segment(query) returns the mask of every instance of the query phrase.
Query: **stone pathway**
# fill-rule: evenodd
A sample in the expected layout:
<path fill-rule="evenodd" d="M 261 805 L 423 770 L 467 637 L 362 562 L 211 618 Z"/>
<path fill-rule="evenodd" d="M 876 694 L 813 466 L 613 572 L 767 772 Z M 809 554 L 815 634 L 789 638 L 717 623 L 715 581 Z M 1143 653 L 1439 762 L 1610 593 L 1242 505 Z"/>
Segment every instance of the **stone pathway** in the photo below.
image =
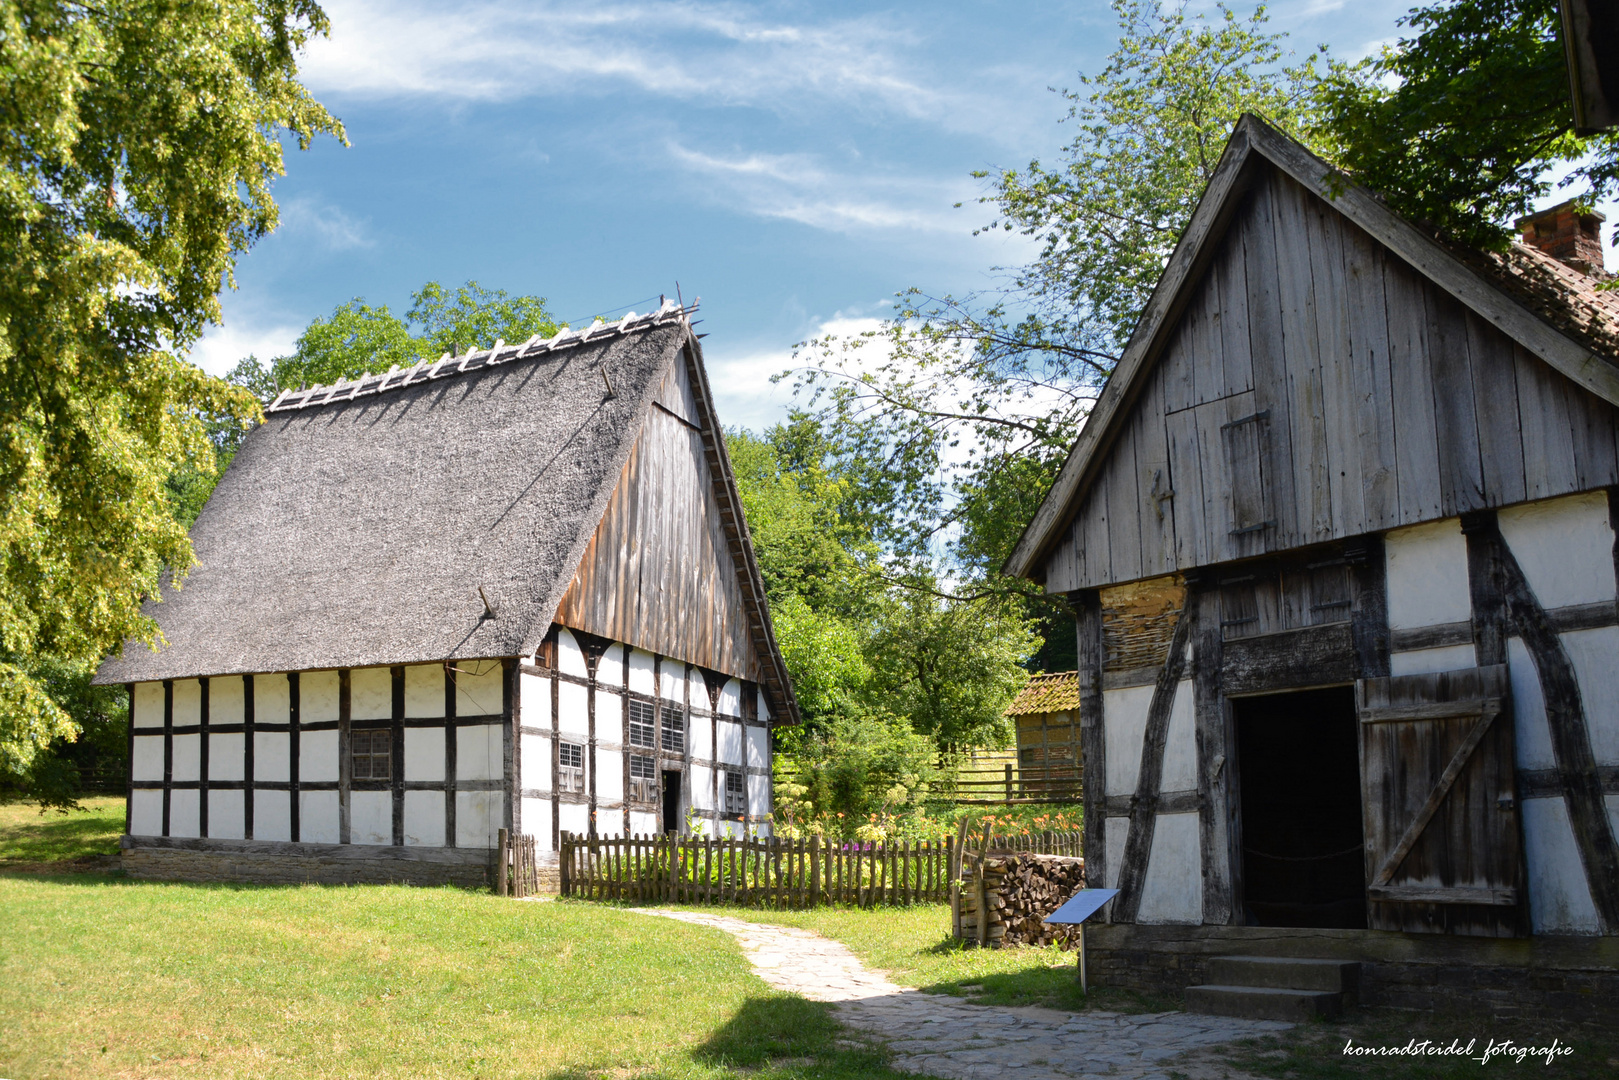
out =
<path fill-rule="evenodd" d="M 1175 1071 L 1195 1077 L 1226 1075 L 1193 1052 L 1233 1040 L 1291 1028 L 1285 1023 L 1170 1013 L 1134 1015 L 1096 1011 L 1076 1014 L 1040 1008 L 1002 1008 L 972 1005 L 952 996 L 928 994 L 891 983 L 881 972 L 869 970 L 842 944 L 802 929 L 760 924 L 718 915 L 650 909 L 628 909 L 719 929 L 737 937 L 760 978 L 779 989 L 836 1005 L 841 1020 L 850 1027 L 882 1038 L 895 1053 L 895 1068 L 957 1080 L 978 1080 L 1015 1075 L 1018 1080 L 1067 1080 L 1078 1077 L 1108 1077 L 1123 1080 L 1168 1080 L 1167 1062 L 1182 1055 L 1195 1054 L 1172 1065 Z"/>

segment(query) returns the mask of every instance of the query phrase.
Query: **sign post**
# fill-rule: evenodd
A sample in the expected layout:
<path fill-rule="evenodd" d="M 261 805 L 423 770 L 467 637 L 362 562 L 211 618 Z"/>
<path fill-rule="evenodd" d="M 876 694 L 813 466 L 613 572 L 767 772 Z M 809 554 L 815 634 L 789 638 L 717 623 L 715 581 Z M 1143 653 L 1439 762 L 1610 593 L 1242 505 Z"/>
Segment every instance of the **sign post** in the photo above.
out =
<path fill-rule="evenodd" d="M 1086 964 L 1085 921 L 1118 895 L 1118 889 L 1081 889 L 1043 921 L 1050 924 L 1065 925 L 1077 925 L 1079 929 L 1079 945 L 1078 972 L 1083 992 L 1088 996 L 1088 980 Z"/>

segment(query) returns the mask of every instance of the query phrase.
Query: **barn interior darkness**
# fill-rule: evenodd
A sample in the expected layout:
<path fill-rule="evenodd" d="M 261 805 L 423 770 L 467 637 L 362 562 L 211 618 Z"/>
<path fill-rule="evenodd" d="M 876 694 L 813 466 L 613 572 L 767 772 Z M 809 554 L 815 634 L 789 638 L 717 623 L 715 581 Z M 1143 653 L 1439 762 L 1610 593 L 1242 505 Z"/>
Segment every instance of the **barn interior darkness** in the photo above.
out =
<path fill-rule="evenodd" d="M 662 832 L 679 832 L 682 824 L 680 811 L 682 784 L 682 772 L 674 770 L 662 770 Z"/>
<path fill-rule="evenodd" d="M 1240 698 L 1233 702 L 1237 730 L 1245 919 L 1250 925 L 1325 928 L 1366 928 L 1363 840 L 1356 718 L 1351 686 Z"/>

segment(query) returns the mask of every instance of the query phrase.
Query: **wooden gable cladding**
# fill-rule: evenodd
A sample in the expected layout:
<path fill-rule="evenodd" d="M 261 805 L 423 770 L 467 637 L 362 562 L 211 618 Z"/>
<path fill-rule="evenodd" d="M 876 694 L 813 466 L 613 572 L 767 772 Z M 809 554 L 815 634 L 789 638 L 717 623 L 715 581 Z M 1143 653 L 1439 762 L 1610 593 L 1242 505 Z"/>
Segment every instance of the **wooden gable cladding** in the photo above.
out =
<path fill-rule="evenodd" d="M 761 667 L 741 577 L 725 527 L 714 474 L 705 445 L 705 426 L 686 363 L 676 362 L 645 421 L 609 503 L 554 618 L 559 624 L 750 681 L 761 680 Z"/>
<path fill-rule="evenodd" d="M 1145 578 L 1619 482 L 1615 408 L 1541 361 L 1281 170 L 1259 163 L 1201 274 L 1184 286 L 1181 313 L 1164 330 L 1157 360 L 1137 375 L 1138 391 L 1126 415 L 1115 420 L 1111 442 L 1091 464 L 1071 521 L 1043 563 L 1047 589 L 1058 593 Z"/>

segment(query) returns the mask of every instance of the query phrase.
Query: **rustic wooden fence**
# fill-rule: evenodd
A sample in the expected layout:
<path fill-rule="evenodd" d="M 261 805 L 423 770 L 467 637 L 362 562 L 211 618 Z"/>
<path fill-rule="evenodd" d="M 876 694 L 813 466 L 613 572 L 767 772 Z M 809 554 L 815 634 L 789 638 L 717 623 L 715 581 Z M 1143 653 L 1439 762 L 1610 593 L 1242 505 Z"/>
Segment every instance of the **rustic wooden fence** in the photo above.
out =
<path fill-rule="evenodd" d="M 964 767 L 956 772 L 953 783 L 947 782 L 946 787 L 954 793 L 947 801 L 960 805 L 1006 805 L 1076 803 L 1082 801 L 1081 778 L 1077 769 L 1071 765 L 1016 767 L 1009 762 L 996 767 Z"/>
<path fill-rule="evenodd" d="M 510 835 L 506 829 L 499 829 L 497 836 L 497 850 L 495 862 L 495 890 L 498 895 L 510 895 L 519 898 L 538 894 L 541 890 L 539 878 L 536 838 L 528 835 Z"/>

